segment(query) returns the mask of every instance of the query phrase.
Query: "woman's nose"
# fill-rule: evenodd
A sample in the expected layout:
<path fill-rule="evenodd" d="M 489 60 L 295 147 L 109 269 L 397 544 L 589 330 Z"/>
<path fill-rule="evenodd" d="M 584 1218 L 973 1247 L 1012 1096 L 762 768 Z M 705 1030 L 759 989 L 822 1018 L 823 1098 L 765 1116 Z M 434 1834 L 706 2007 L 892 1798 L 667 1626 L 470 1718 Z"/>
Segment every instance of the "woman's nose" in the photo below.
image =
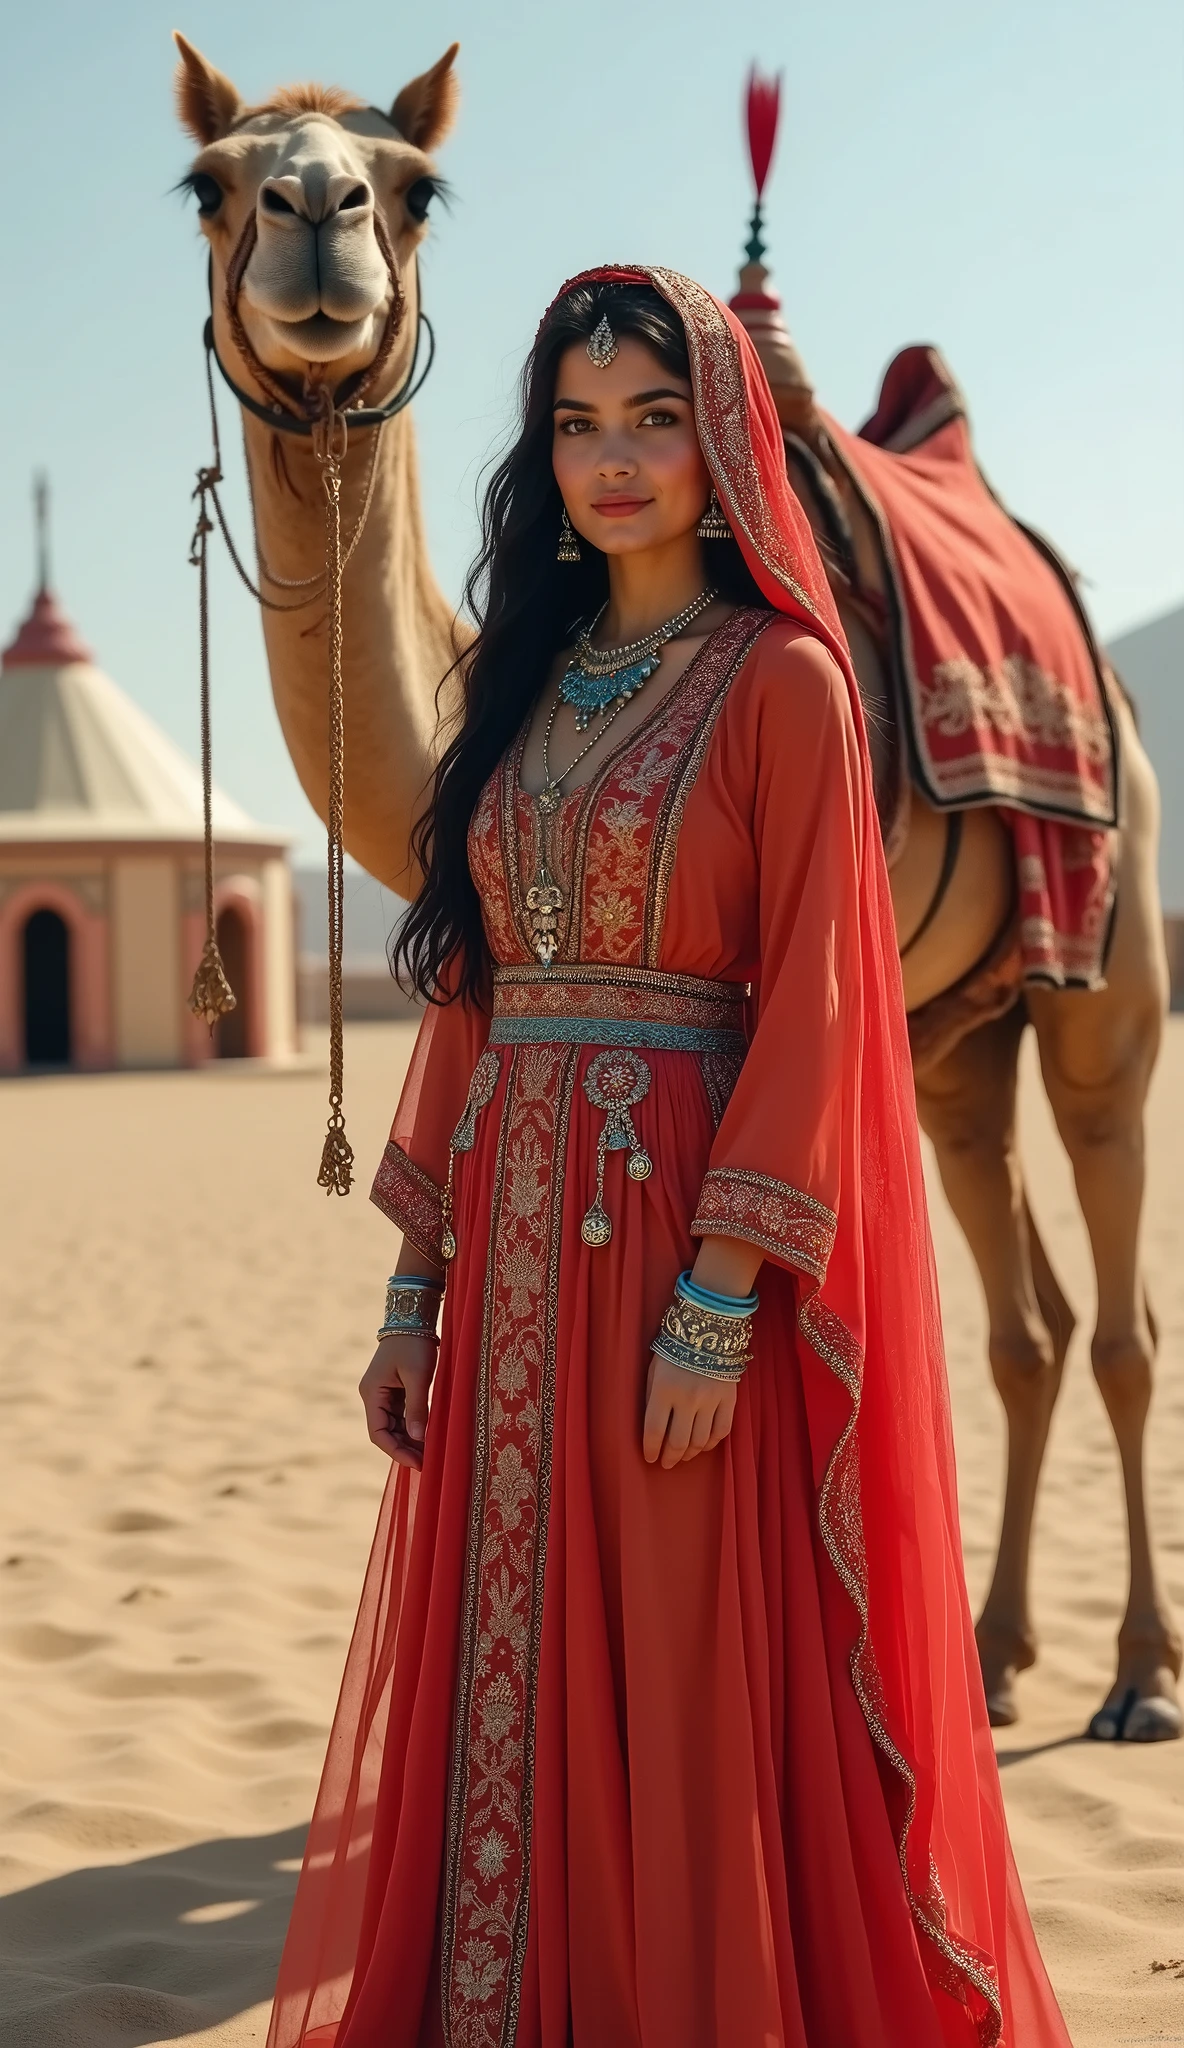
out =
<path fill-rule="evenodd" d="M 636 456 L 627 443 L 607 435 L 602 440 L 599 452 L 598 473 L 605 479 L 634 475 L 638 467 Z"/>

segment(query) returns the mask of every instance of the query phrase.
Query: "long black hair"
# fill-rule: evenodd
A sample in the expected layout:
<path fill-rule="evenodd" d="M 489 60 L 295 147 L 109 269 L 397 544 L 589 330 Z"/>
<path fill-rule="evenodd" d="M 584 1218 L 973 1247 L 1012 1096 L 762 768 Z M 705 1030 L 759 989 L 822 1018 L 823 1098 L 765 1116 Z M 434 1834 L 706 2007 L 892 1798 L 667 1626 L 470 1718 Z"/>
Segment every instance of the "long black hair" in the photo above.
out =
<path fill-rule="evenodd" d="M 423 999 L 441 1001 L 440 980 L 450 967 L 448 1001 L 458 996 L 483 1004 L 489 997 L 491 962 L 467 854 L 467 832 L 480 793 L 501 757 L 526 722 L 557 654 L 605 601 L 609 589 L 603 553 L 581 538 L 579 563 L 562 565 L 555 560 L 563 505 L 552 467 L 554 390 L 559 359 L 574 342 L 587 341 L 605 314 L 615 336 L 631 336 L 645 344 L 674 376 L 691 380 L 685 332 L 675 310 L 650 285 L 589 283 L 574 287 L 551 310 L 525 363 L 521 383 L 521 426 L 510 450 L 493 472 L 483 507 L 481 549 L 466 581 L 466 604 L 477 622 L 477 636 L 458 664 L 463 683 L 463 718 L 435 773 L 431 802 L 416 824 L 411 842 L 425 880 L 392 943 L 392 967 Z M 710 543 L 710 578 L 722 596 L 740 604 L 764 603 L 734 539 Z"/>

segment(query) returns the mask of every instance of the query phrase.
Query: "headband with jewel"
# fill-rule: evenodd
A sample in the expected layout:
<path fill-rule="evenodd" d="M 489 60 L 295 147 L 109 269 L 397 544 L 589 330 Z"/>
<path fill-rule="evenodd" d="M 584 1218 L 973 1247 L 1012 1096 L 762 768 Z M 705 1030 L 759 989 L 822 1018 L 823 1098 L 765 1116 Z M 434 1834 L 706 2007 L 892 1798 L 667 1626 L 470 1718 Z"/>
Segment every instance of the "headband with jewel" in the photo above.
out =
<path fill-rule="evenodd" d="M 594 367 L 607 368 L 615 358 L 618 352 L 618 343 L 609 324 L 606 314 L 602 316 L 587 344 L 587 354 Z"/>

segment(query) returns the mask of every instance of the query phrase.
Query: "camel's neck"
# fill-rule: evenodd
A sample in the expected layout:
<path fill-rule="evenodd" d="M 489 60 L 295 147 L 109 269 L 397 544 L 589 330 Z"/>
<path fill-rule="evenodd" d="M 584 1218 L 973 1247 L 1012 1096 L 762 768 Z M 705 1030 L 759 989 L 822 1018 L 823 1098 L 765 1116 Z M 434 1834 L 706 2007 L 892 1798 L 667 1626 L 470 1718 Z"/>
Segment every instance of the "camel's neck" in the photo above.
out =
<path fill-rule="evenodd" d="M 362 865 L 400 893 L 413 893 L 416 879 L 409 865 L 409 835 L 433 767 L 437 686 L 455 658 L 453 610 L 434 580 L 425 549 L 413 428 L 406 411 L 382 427 L 356 431 L 346 452 L 342 496 L 343 538 L 347 545 L 363 508 L 373 460 L 373 490 L 362 534 L 344 573 L 345 845 Z M 320 472 L 308 440 L 271 429 L 247 415 L 244 427 L 261 565 L 283 580 L 316 577 L 325 565 L 325 514 Z M 303 787 L 323 819 L 328 798 L 326 605 L 320 596 L 306 608 L 288 613 L 264 610 L 264 629 L 274 697 L 285 739 Z M 261 577 L 267 597 L 285 603 L 302 595 Z"/>

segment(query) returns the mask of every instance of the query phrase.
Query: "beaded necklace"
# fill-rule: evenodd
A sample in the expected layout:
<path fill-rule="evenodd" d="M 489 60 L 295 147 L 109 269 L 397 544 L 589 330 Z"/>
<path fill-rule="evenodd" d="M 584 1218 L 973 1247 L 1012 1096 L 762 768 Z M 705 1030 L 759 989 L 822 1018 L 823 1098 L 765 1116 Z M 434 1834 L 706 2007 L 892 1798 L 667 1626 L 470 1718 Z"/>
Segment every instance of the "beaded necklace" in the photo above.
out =
<path fill-rule="evenodd" d="M 641 687 L 659 664 L 661 649 L 714 601 L 717 592 L 709 585 L 681 611 L 630 644 L 598 650 L 591 640 L 605 614 L 608 600 L 592 622 L 579 631 L 574 655 L 560 683 L 560 698 L 574 707 L 578 732 L 586 729 L 591 718 L 619 699 L 624 702 Z"/>

